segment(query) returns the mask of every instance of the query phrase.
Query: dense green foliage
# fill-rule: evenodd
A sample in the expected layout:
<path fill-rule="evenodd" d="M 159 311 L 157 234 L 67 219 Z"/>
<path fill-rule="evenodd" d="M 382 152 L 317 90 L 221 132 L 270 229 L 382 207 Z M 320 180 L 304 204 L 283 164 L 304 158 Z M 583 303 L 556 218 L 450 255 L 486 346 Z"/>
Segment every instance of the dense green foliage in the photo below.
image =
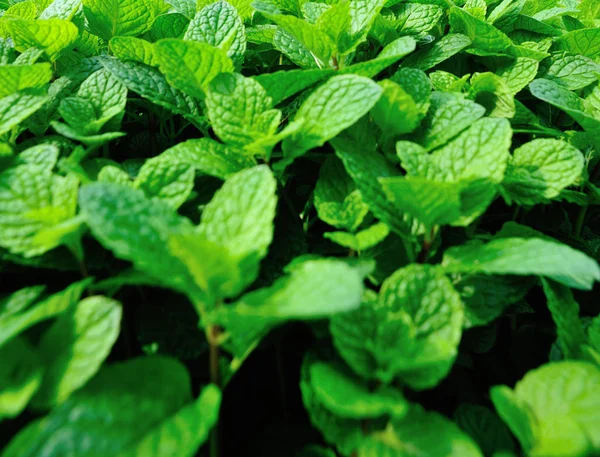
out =
<path fill-rule="evenodd" d="M 580 457 L 600 455 L 600 302 L 598 298 L 600 243 L 600 1 L 589 0 L 0 0 L 0 390 L 0 457 L 275 457 Z"/>

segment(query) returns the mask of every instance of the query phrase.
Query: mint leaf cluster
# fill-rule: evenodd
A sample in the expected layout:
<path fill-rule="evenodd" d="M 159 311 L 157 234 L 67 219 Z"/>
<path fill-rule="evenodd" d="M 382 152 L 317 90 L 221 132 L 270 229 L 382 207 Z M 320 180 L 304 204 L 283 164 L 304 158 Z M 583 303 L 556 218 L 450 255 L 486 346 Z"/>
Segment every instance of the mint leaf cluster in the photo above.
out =
<path fill-rule="evenodd" d="M 591 457 L 600 455 L 600 55 L 600 1 L 591 0 L 0 0 L 0 425 L 0 457 L 282 457 Z"/>

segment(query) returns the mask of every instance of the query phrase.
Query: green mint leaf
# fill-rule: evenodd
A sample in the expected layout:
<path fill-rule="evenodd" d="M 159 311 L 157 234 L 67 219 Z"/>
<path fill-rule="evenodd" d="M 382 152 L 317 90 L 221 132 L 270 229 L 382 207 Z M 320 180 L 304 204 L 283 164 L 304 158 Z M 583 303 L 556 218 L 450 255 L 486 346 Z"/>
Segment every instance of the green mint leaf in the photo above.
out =
<path fill-rule="evenodd" d="M 184 203 L 192 191 L 194 184 L 195 175 L 193 166 L 182 162 L 167 160 L 169 158 L 162 156 L 147 160 L 144 164 L 139 172 L 134 183 L 134 187 L 143 191 L 147 197 L 157 199 L 176 209 Z"/>
<path fill-rule="evenodd" d="M 416 46 L 415 40 L 409 36 L 399 38 L 386 45 L 382 51 L 373 59 L 358 63 L 342 68 L 338 71 L 341 74 L 346 74 L 348 73 L 368 77 L 373 77 L 392 65 L 415 50 Z"/>
<path fill-rule="evenodd" d="M 498 53 L 508 50 L 513 44 L 509 37 L 489 23 L 474 16 L 465 10 L 453 6 L 450 10 L 449 20 L 453 30 L 467 36 L 471 40 L 473 49 L 488 52 Z"/>
<path fill-rule="evenodd" d="M 51 19 L 53 18 L 67 20 L 72 20 L 78 11 L 81 4 L 78 0 L 53 0 L 40 14 L 38 19 Z"/>
<path fill-rule="evenodd" d="M 585 108 L 584 101 L 576 94 L 570 91 L 551 80 L 541 78 L 535 80 L 530 83 L 529 88 L 533 96 L 565 112 L 575 120 L 585 131 L 591 135 L 594 143 L 600 142 L 600 122 L 596 118 L 589 114 Z"/>
<path fill-rule="evenodd" d="M 90 31 L 94 34 L 107 41 L 116 36 L 137 36 L 149 31 L 157 17 L 162 12 L 163 4 L 158 0 L 85 0 L 83 3 L 83 10 L 89 25 Z"/>
<path fill-rule="evenodd" d="M 283 145 L 285 158 L 282 164 L 287 165 L 310 149 L 320 146 L 337 135 L 342 131 L 355 123 L 373 107 L 381 95 L 382 89 L 370 79 L 353 75 L 340 75 L 332 78 L 315 90 L 302 104 L 294 117 L 294 121 L 301 124 L 300 130 L 284 140 Z"/>
<path fill-rule="evenodd" d="M 574 184 L 581 178 L 585 164 L 585 158 L 579 150 L 562 140 L 546 139 L 538 139 L 527 143 L 514 151 L 503 184 L 503 188 L 507 194 L 508 199 L 522 205 L 532 205 L 546 202 L 551 199 L 558 197 L 564 189 Z"/>
<path fill-rule="evenodd" d="M 158 16 L 154 22 L 149 32 L 145 35 L 149 39 L 154 42 L 158 41 L 162 39 L 173 38 L 179 39 L 183 38 L 185 32 L 189 25 L 190 21 L 187 17 L 179 13 L 171 13 Z"/>
<path fill-rule="evenodd" d="M 441 182 L 415 177 L 397 178 L 381 178 L 380 182 L 383 186 L 389 198 L 394 202 L 395 206 L 414 217 L 430 229 L 438 225 L 467 225 L 484 212 L 495 196 L 496 192 L 495 186 L 487 180 L 472 181 L 468 180 L 449 182 Z"/>
<path fill-rule="evenodd" d="M 558 343 L 562 353 L 565 358 L 575 358 L 581 353 L 581 347 L 584 343 L 586 338 L 579 316 L 579 305 L 575 300 L 570 289 L 554 282 L 550 280 L 542 279 L 542 283 L 550 311 L 557 328 Z"/>
<path fill-rule="evenodd" d="M 569 90 L 579 90 L 584 88 L 597 81 L 594 73 L 600 73 L 600 65 L 593 60 L 581 54 L 571 54 L 567 52 L 562 52 L 553 55 L 549 66 L 544 77 L 552 80 Z"/>
<path fill-rule="evenodd" d="M 88 384 L 55 409 L 41 422 L 17 435 L 4 451 L 3 457 L 40 455 L 58 456 L 66 446 L 82 457 L 90 457 L 95 455 L 158 456 L 167 452 L 174 452 L 178 455 L 193 455 L 215 422 L 220 402 L 220 393 L 216 387 L 208 386 L 195 402 L 191 397 L 190 378 L 184 366 L 172 358 L 154 357 L 139 358 L 116 364 L 103 370 Z M 148 383 L 138 383 L 138 379 L 153 379 Z M 59 436 L 55 435 L 58 429 L 68 432 Z"/>
<path fill-rule="evenodd" d="M 388 198 L 383 187 L 377 179 L 382 178 L 400 176 L 400 172 L 380 154 L 372 150 L 359 148 L 356 144 L 348 140 L 336 140 L 333 144 L 337 155 L 342 161 L 347 172 L 354 181 L 364 201 L 372 213 L 392 230 L 398 234 L 405 235 L 410 231 L 408 223 L 404 221 L 401 212 Z"/>
<path fill-rule="evenodd" d="M 204 42 L 216 47 L 223 49 L 227 54 L 235 63 L 239 63 L 243 60 L 246 49 L 246 38 L 244 25 L 236 9 L 225 1 L 219 1 L 211 4 L 203 8 L 195 15 L 190 23 L 184 36 L 184 40 L 190 40 Z"/>
<path fill-rule="evenodd" d="M 168 251 L 168 240 L 170 233 L 181 230 L 189 230 L 192 225 L 188 220 L 176 214 L 173 209 L 161 202 L 149 199 L 140 191 L 123 185 L 104 183 L 95 183 L 84 187 L 80 191 L 79 202 L 82 214 L 95 237 L 108 249 L 112 250 L 115 256 L 132 262 L 136 268 L 159 281 L 184 293 L 193 293 L 188 272 L 184 265 Z"/>
<path fill-rule="evenodd" d="M 402 34 L 418 35 L 422 35 L 433 29 L 438 23 L 444 14 L 444 9 L 438 5 L 430 4 L 408 3 L 402 3 L 394 11 L 396 16 L 395 27 L 398 32 Z"/>
<path fill-rule="evenodd" d="M 564 361 L 566 362 L 551 363 L 531 371 L 511 390 L 504 386 L 492 387 L 491 397 L 500 415 L 518 438 L 526 452 L 533 454 L 582 455 L 599 447 L 599 436 L 593 409 L 599 400 L 597 387 L 600 382 L 600 370 L 594 365 L 584 362 Z"/>
<path fill-rule="evenodd" d="M 198 233 L 210 241 L 225 248 L 234 256 L 238 258 L 246 258 L 251 257 L 251 262 L 257 262 L 265 256 L 273 238 L 273 220 L 275 215 L 276 199 L 276 180 L 268 167 L 262 165 L 238 173 L 230 177 L 203 210 L 201 222 L 198 228 Z"/>
<path fill-rule="evenodd" d="M 56 121 L 51 121 L 50 124 L 55 131 L 61 135 L 72 140 L 77 141 L 92 147 L 99 146 L 126 135 L 122 132 L 109 132 L 97 134 L 90 134 L 80 133 L 80 131 L 66 124 Z"/>
<path fill-rule="evenodd" d="M 172 86 L 188 94 L 201 99 L 204 97 L 210 83 L 219 73 L 233 71 L 233 64 L 224 52 L 206 43 L 173 39 L 164 39 L 155 44 L 155 56 L 159 64 L 160 69 Z"/>
<path fill-rule="evenodd" d="M 23 52 L 32 47 L 42 49 L 47 57 L 52 61 L 56 60 L 62 51 L 74 45 L 78 35 L 78 29 L 74 24 L 68 21 L 59 19 L 33 20 L 24 20 L 18 19 L 7 22 L 8 29 L 16 50 Z"/>
<path fill-rule="evenodd" d="M 18 336 L 0 347 L 0 352 L 3 362 L 0 368 L 0 382 L 2 386 L 0 390 L 0 418 L 12 418 L 18 416 L 24 409 L 41 384 L 43 369 L 40 359 L 33 346 L 24 338 Z"/>
<path fill-rule="evenodd" d="M 587 29 L 576 30 L 566 33 L 554 41 L 553 49 L 557 50 L 566 51 L 574 54 L 578 54 L 593 59 L 597 58 L 600 54 L 600 29 L 596 28 L 585 28 Z"/>
<path fill-rule="evenodd" d="M 164 76 L 156 69 L 146 65 L 135 62 L 104 58 L 102 61 L 102 65 L 115 76 L 130 90 L 158 105 L 170 110 L 187 118 L 193 122 L 202 123 L 203 119 L 200 114 L 200 109 L 196 101 L 174 88 L 170 86 Z"/>
<path fill-rule="evenodd" d="M 351 231 L 355 231 L 368 213 L 368 207 L 363 201 L 360 193 L 356 188 L 354 181 L 349 176 L 340 160 L 334 157 L 330 157 L 323 164 L 320 171 L 320 176 L 314 191 L 314 204 L 320 219 L 333 226 Z"/>
<path fill-rule="evenodd" d="M 407 413 L 409 405 L 399 391 L 389 387 L 381 387 L 374 391 L 369 390 L 367 383 L 355 377 L 342 368 L 330 363 L 317 362 L 310 365 L 308 369 L 310 380 L 315 397 L 325 408 L 337 416 L 352 419 L 376 418 L 384 416 L 401 417 Z"/>
<path fill-rule="evenodd" d="M 369 227 L 354 234 L 343 232 L 329 232 L 324 234 L 324 237 L 329 239 L 338 244 L 358 252 L 364 251 L 377 245 L 383 241 L 389 235 L 389 229 L 387 225 L 383 223 L 378 223 Z"/>
<path fill-rule="evenodd" d="M 496 74 L 504 79 L 511 95 L 515 95 L 527 86 L 530 82 L 534 80 L 538 72 L 539 66 L 539 61 L 525 57 L 516 57 L 514 61 L 506 65 L 501 66 L 497 69 Z"/>
<path fill-rule="evenodd" d="M 41 108 L 48 100 L 48 96 L 40 89 L 25 89 L 0 99 L 0 136 L 15 128 Z"/>
<path fill-rule="evenodd" d="M 133 37 L 121 36 L 111 38 L 110 43 L 110 48 L 114 56 L 123 61 L 131 60 L 152 66 L 158 65 L 158 62 L 155 56 L 154 46 L 149 42 L 145 40 Z"/>
<path fill-rule="evenodd" d="M 453 285 L 460 294 L 465 308 L 465 328 L 480 326 L 486 325 L 501 315 L 506 308 L 524 298 L 533 284 L 532 278 L 512 276 L 493 276 L 482 274 L 474 274 L 466 273 L 462 275 L 453 275 Z"/>
<path fill-rule="evenodd" d="M 470 94 L 475 101 L 486 108 L 486 114 L 491 117 L 496 117 L 513 118 L 516 112 L 515 103 L 511 90 L 505 80 L 499 76 L 487 71 L 486 73 L 475 73 L 471 79 L 471 85 Z"/>
<path fill-rule="evenodd" d="M 44 229 L 56 226 L 74 216 L 76 211 L 78 180 L 72 177 L 62 177 L 54 174 L 44 165 L 25 164 L 5 171 L 0 176 L 0 224 L 2 231 L 0 238 L 0 245 L 13 253 L 29 256 L 39 255 L 57 246 L 40 246 L 35 241 L 35 235 Z"/>
<path fill-rule="evenodd" d="M 238 147 L 249 146 L 260 140 L 274 135 L 279 125 L 281 117 L 281 111 L 272 109 L 273 103 L 259 82 L 236 73 L 228 73 L 220 75 L 213 80 L 207 93 L 206 102 L 209 118 L 216 134 L 227 144 Z"/>
<path fill-rule="evenodd" d="M 403 62 L 403 66 L 407 67 L 416 68 L 424 71 L 428 70 L 445 61 L 467 48 L 472 44 L 471 39 L 465 35 L 456 33 L 447 35 L 436 41 L 432 45 L 424 47 L 409 57 Z"/>
<path fill-rule="evenodd" d="M 232 175 L 247 168 L 250 168 L 256 164 L 254 160 L 244 154 L 244 152 L 217 142 L 208 138 L 201 138 L 199 139 L 193 139 L 182 142 L 164 151 L 159 157 L 173 164 L 182 164 L 193 167 L 197 172 L 225 180 Z"/>
<path fill-rule="evenodd" d="M 379 83 L 383 90 L 381 97 L 371 111 L 371 115 L 376 124 L 380 127 L 384 134 L 390 137 L 395 137 L 412 132 L 418 125 L 421 118 L 420 111 L 411 95 L 410 95 L 398 84 L 391 80 L 384 80 Z"/>
<path fill-rule="evenodd" d="M 111 73 L 105 69 L 100 69 L 88 77 L 81 85 L 76 95 L 63 99 L 60 103 L 58 111 L 69 125 L 86 136 L 98 134 L 107 122 L 122 117 L 127 100 L 127 88 Z"/>
<path fill-rule="evenodd" d="M 420 405 L 412 404 L 408 413 L 404 418 L 392 420 L 384 430 L 375 432 L 361 444 L 357 453 L 358 457 L 367 457 L 400 455 L 414 457 L 421 455 L 436 455 L 450 457 L 483 457 L 481 451 L 469 436 L 458 428 L 456 424 L 439 413 L 425 411 Z"/>
<path fill-rule="evenodd" d="M 119 334 L 122 311 L 120 303 L 101 296 L 85 298 L 72 309 L 65 313 L 43 334 L 38 346 L 39 353 L 44 366 L 44 373 L 41 385 L 32 401 L 34 408 L 47 409 L 62 402 L 74 391 L 78 389 L 94 376 L 109 353 Z"/>
<path fill-rule="evenodd" d="M 322 70 L 318 69 L 308 70 L 297 69 L 299 70 L 280 71 L 272 73 L 267 73 L 256 76 L 254 79 L 260 83 L 266 91 L 268 95 L 272 100 L 274 106 L 294 95 L 310 87 L 320 81 L 333 74 L 333 70 Z"/>
<path fill-rule="evenodd" d="M 52 76 L 52 69 L 49 63 L 38 63 L 40 64 L 0 66 L 0 98 L 5 97 L 21 90 L 29 88 L 41 88 L 51 80 Z"/>
<path fill-rule="evenodd" d="M 62 313 L 77 303 L 90 281 L 86 280 L 74 283 L 62 291 L 48 297 L 34 304 L 30 304 L 38 297 L 32 297 L 28 304 L 26 300 L 20 305 L 18 309 L 13 309 L 6 307 L 0 311 L 0 347 L 12 338 L 38 323 L 49 319 Z M 16 300 L 15 293 L 10 298 Z M 15 306 L 14 300 L 12 305 Z M 21 296 L 19 299 L 23 300 Z"/>
<path fill-rule="evenodd" d="M 544 276 L 569 287 L 586 290 L 591 289 L 595 281 L 600 281 L 600 268 L 595 261 L 581 252 L 549 239 L 508 237 L 494 240 L 486 244 L 476 243 L 451 248 L 446 250 L 442 264 L 446 271 L 454 272 L 496 274 L 529 275 Z"/>
<path fill-rule="evenodd" d="M 427 266 L 412 265 L 397 271 L 383 283 L 375 312 L 378 317 L 378 326 L 376 331 L 377 351 L 374 355 L 378 365 L 377 375 L 383 382 L 388 382 L 397 377 L 412 388 L 419 390 L 430 388 L 436 385 L 446 376 L 452 365 L 457 354 L 457 348 L 461 338 L 464 315 L 463 306 L 459 295 L 439 269 Z M 385 348 L 385 342 L 396 342 Z M 396 319 L 389 319 L 393 314 Z"/>
<path fill-rule="evenodd" d="M 56 164 L 57 163 L 60 151 L 57 147 L 51 144 L 40 144 L 26 149 L 19 154 L 19 160 L 25 163 L 43 165 L 49 169 L 53 169 Z"/>

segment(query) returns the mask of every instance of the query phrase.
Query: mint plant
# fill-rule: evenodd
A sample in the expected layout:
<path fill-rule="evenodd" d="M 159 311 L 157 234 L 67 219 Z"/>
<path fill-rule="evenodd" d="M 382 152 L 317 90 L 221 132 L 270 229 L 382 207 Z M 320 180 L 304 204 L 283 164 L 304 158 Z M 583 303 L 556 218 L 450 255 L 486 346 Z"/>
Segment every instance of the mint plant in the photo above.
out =
<path fill-rule="evenodd" d="M 0 372 L 0 457 L 193 457 L 337 457 L 592 457 L 600 454 L 600 309 L 597 298 L 600 265 L 600 4 L 595 0 L 0 0 Z"/>

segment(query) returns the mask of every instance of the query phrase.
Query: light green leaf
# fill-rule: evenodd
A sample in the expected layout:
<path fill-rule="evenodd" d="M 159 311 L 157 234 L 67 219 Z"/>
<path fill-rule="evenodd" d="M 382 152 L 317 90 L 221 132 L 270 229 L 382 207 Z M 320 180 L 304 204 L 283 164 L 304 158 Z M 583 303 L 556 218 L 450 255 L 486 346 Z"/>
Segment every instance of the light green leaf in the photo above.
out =
<path fill-rule="evenodd" d="M 545 365 L 529 372 L 515 387 L 513 391 L 504 386 L 494 387 L 491 392 L 492 399 L 500 415 L 519 439 L 526 452 L 530 455 L 549 455 L 574 456 L 597 452 L 600 447 L 599 419 L 597 411 L 600 404 L 600 371 L 597 366 L 585 362 L 565 361 Z M 512 401 L 510 409 L 506 408 L 507 400 Z"/>
<path fill-rule="evenodd" d="M 422 122 L 422 131 L 417 133 L 417 138 L 424 148 L 430 151 L 444 145 L 457 135 L 469 127 L 485 114 L 485 108 L 475 102 L 468 100 L 457 94 L 433 92 L 431 99 L 431 107 L 427 115 Z M 406 146 L 405 142 L 397 145 L 398 151 L 401 147 Z"/>
<path fill-rule="evenodd" d="M 54 0 L 43 10 L 39 16 L 39 19 L 51 19 L 53 18 L 67 20 L 72 20 L 78 11 L 81 5 L 81 0 Z"/>
<path fill-rule="evenodd" d="M 463 305 L 458 294 L 439 268 L 414 264 L 397 271 L 383 283 L 375 310 L 377 318 L 375 358 L 378 366 L 376 376 L 384 382 L 388 382 L 397 377 L 412 388 L 418 390 L 430 388 L 438 384 L 448 373 L 453 364 L 461 337 L 464 315 Z"/>
<path fill-rule="evenodd" d="M 0 357 L 2 361 L 0 365 L 0 419 L 16 417 L 24 410 L 28 403 L 39 387 L 42 379 L 43 367 L 36 351 L 26 339 L 18 336 L 0 347 Z"/>
<path fill-rule="evenodd" d="M 105 69 L 100 69 L 88 77 L 81 85 L 76 95 L 62 100 L 59 106 L 59 112 L 67 123 L 73 128 L 86 136 L 98 134 L 107 122 L 123 114 L 127 100 L 127 88 L 111 73 Z"/>
<path fill-rule="evenodd" d="M 243 60 L 244 54 L 246 50 L 246 36 L 243 22 L 235 8 L 225 1 L 218 1 L 204 7 L 193 18 L 184 36 L 184 40 L 190 40 L 204 42 L 216 47 L 223 49 L 234 62 L 239 63 Z"/>
<path fill-rule="evenodd" d="M 356 122 L 372 108 L 381 96 L 382 90 L 378 85 L 368 78 L 352 75 L 340 75 L 332 78 L 313 92 L 301 105 L 294 118 L 295 122 L 301 123 L 301 129 L 283 141 L 284 159 L 283 163 L 287 165 L 310 149 L 320 146 Z"/>
<path fill-rule="evenodd" d="M 264 73 L 254 77 L 263 87 L 266 91 L 268 96 L 272 99 L 274 106 L 290 97 L 306 89 L 325 78 L 333 74 L 333 70 L 329 70 L 313 69 L 309 70 L 297 69 L 298 70 L 280 71 L 272 73 Z"/>
<path fill-rule="evenodd" d="M 576 94 L 570 91 L 553 81 L 546 79 L 536 79 L 530 83 L 529 88 L 533 96 L 565 112 L 575 120 L 588 133 L 592 136 L 592 140 L 596 145 L 600 145 L 600 121 L 595 118 L 586 112 L 584 101 Z"/>
<path fill-rule="evenodd" d="M 446 35 L 441 38 L 429 46 L 424 47 L 406 59 L 402 65 L 408 67 L 416 68 L 425 71 L 432 68 L 457 54 L 471 45 L 472 43 L 471 39 L 465 35 L 456 33 Z"/>
<path fill-rule="evenodd" d="M 38 345 L 39 353 L 44 366 L 44 375 L 40 388 L 33 399 L 33 404 L 36 408 L 48 409 L 66 400 L 71 393 L 81 387 L 94 376 L 109 353 L 119 334 L 122 311 L 120 303 L 101 296 L 94 296 L 83 300 L 71 310 L 60 317 L 43 335 Z"/>
<path fill-rule="evenodd" d="M 417 126 L 421 118 L 419 110 L 413 98 L 397 83 L 391 80 L 387 79 L 378 83 L 383 89 L 381 97 L 371 111 L 371 115 L 376 124 L 380 127 L 385 136 L 394 137 L 412 132 Z"/>
<path fill-rule="evenodd" d="M 133 262 L 135 267 L 151 276 L 161 283 L 185 293 L 194 294 L 195 290 L 185 266 L 168 251 L 168 238 L 171 233 L 182 230 L 190 230 L 192 226 L 188 220 L 177 215 L 172 208 L 161 202 L 149 199 L 140 191 L 123 185 L 104 183 L 94 183 L 81 188 L 79 201 L 81 212 L 95 237 L 108 249 L 112 250 L 117 257 Z"/>
<path fill-rule="evenodd" d="M 358 252 L 363 251 L 367 249 L 372 248 L 382 242 L 389 235 L 389 229 L 387 225 L 383 223 L 377 223 L 369 227 L 354 234 L 343 232 L 325 232 L 324 237 L 329 239 L 338 244 Z"/>
<path fill-rule="evenodd" d="M 408 404 L 400 391 L 390 387 L 381 387 L 371 392 L 366 382 L 354 376 L 345 369 L 332 363 L 316 362 L 309 365 L 308 371 L 314 394 L 319 402 L 327 409 L 337 416 L 353 419 L 378 418 L 383 416 L 402 417 L 408 412 Z"/>
<path fill-rule="evenodd" d="M 361 195 L 354 182 L 346 172 L 340 160 L 335 157 L 330 157 L 323 164 L 320 171 L 320 176 L 314 191 L 314 204 L 320 219 L 333 226 L 351 231 L 355 231 L 368 213 L 368 207 L 363 201 Z"/>
<path fill-rule="evenodd" d="M 40 63 L 29 65 L 14 65 L 0 66 L 0 98 L 13 94 L 23 89 L 32 88 L 40 88 L 49 82 L 52 77 L 52 69 L 50 64 L 46 63 Z"/>
<path fill-rule="evenodd" d="M 225 73 L 214 79 L 207 93 L 206 102 L 209 117 L 213 129 L 220 139 L 233 146 L 241 147 L 248 146 L 255 142 L 274 135 L 279 125 L 282 112 L 272 109 L 273 103 L 263 87 L 255 80 L 236 73 Z"/>
<path fill-rule="evenodd" d="M 220 393 L 216 387 L 210 386 L 204 390 L 197 401 L 192 402 L 190 379 L 185 367 L 177 360 L 154 356 L 137 358 L 123 363 L 117 363 L 105 369 L 85 386 L 56 408 L 45 418 L 24 429 L 4 450 L 2 457 L 33 457 L 42 454 L 52 457 L 57 457 L 71 451 L 79 457 L 94 457 L 102 455 L 115 455 L 131 457 L 163 457 L 169 455 L 192 457 L 216 420 L 220 402 Z M 140 378 L 152 381 L 139 383 Z M 57 435 L 56 430 L 63 431 Z"/>
<path fill-rule="evenodd" d="M 110 40 L 110 48 L 114 56 L 121 60 L 131 60 L 152 66 L 158 65 L 158 62 L 156 58 L 153 44 L 145 40 L 133 37 L 116 36 Z"/>
<path fill-rule="evenodd" d="M 394 64 L 399 60 L 414 51 L 416 47 L 416 41 L 410 36 L 398 38 L 385 46 L 384 48 L 374 59 L 356 63 L 352 65 L 339 69 L 337 73 L 344 74 L 353 74 L 373 78 L 382 71 Z"/>
<path fill-rule="evenodd" d="M 95 134 L 88 135 L 80 132 L 74 128 L 66 124 L 56 121 L 51 121 L 50 124 L 55 131 L 61 135 L 72 140 L 80 142 L 88 146 L 98 146 L 124 136 L 127 134 L 121 132 L 107 132 L 94 135 Z"/>
<path fill-rule="evenodd" d="M 187 118 L 193 122 L 201 123 L 203 119 L 200 114 L 200 109 L 196 101 L 189 96 L 170 86 L 164 76 L 156 69 L 146 65 L 135 62 L 104 58 L 102 61 L 102 65 L 115 76 L 130 90 L 158 105 L 170 110 Z"/>
<path fill-rule="evenodd" d="M 162 201 L 171 207 L 175 209 L 182 205 L 189 196 L 193 188 L 195 175 L 193 166 L 182 162 L 169 160 L 166 156 L 160 156 L 147 160 L 141 168 L 134 183 L 134 187 L 141 190 L 150 198 L 155 198 Z"/>
<path fill-rule="evenodd" d="M 539 61 L 525 57 L 517 57 L 512 62 L 497 69 L 496 74 L 504 79 L 511 95 L 515 95 L 527 86 L 537 75 L 539 67 Z"/>
<path fill-rule="evenodd" d="M 544 276 L 569 287 L 586 290 L 590 290 L 595 281 L 600 281 L 600 268 L 595 261 L 581 252 L 549 239 L 508 237 L 494 240 L 485 244 L 475 243 L 447 249 L 444 255 L 443 266 L 447 272 L 482 273 L 489 274 L 531 275 Z"/>
<path fill-rule="evenodd" d="M 562 353 L 565 358 L 577 358 L 581 353 L 581 347 L 585 343 L 586 337 L 584 331 L 579 315 L 579 305 L 575 300 L 570 289 L 566 287 L 549 280 L 542 279 L 543 288 L 547 299 L 548 307 L 551 313 L 557 328 L 557 335 L 558 343 Z"/>
<path fill-rule="evenodd" d="M 581 178 L 585 165 L 585 158 L 579 150 L 562 140 L 548 139 L 537 139 L 527 143 L 514 151 L 503 183 L 503 187 L 507 194 L 508 199 L 522 205 L 533 205 L 539 203 L 544 203 L 551 199 L 558 197 L 564 189 L 574 184 Z"/>
<path fill-rule="evenodd" d="M 157 17 L 146 37 L 152 41 L 156 42 L 162 39 L 173 38 L 178 39 L 183 38 L 186 30 L 189 25 L 190 21 L 187 17 L 179 13 L 171 13 L 167 14 L 163 14 Z"/>
<path fill-rule="evenodd" d="M 553 46 L 553 50 L 559 50 L 566 51 L 573 54 L 579 54 L 592 59 L 596 59 L 600 54 L 600 28 L 588 28 L 584 29 L 576 30 L 564 34 L 555 40 Z"/>
<path fill-rule="evenodd" d="M 409 226 L 404 220 L 400 211 L 388 198 L 383 187 L 377 179 L 382 178 L 401 176 L 400 172 L 380 154 L 372 150 L 364 149 L 351 140 L 337 140 L 333 144 L 337 155 L 342 161 L 347 172 L 355 182 L 364 202 L 366 203 L 373 214 L 398 234 L 405 235 L 410 231 Z"/>
<path fill-rule="evenodd" d="M 63 177 L 53 174 L 49 168 L 43 165 L 26 164 L 4 171 L 0 176 L 0 224 L 2 231 L 0 238 L 0 245 L 15 254 L 21 254 L 29 257 L 39 255 L 57 246 L 40 246 L 35 243 L 34 236 L 43 229 L 55 226 L 73 217 L 76 211 L 78 181 L 71 176 Z"/>
<path fill-rule="evenodd" d="M 484 212 L 493 199 L 496 193 L 494 184 L 486 180 L 467 180 L 448 182 L 442 182 L 416 177 L 397 177 L 395 178 L 381 178 L 380 181 L 388 196 L 398 208 L 414 217 L 430 229 L 439 225 L 455 225 L 462 226 L 467 225 Z"/>
<path fill-rule="evenodd" d="M 281 28 L 277 26 L 270 42 L 272 41 L 274 47 L 282 53 L 295 64 L 302 68 L 313 69 L 323 69 L 323 64 L 309 50 L 292 35 Z"/>
<path fill-rule="evenodd" d="M 490 72 L 483 73 L 475 73 L 471 79 L 471 86 L 470 93 L 475 101 L 486 108 L 486 114 L 491 117 L 513 118 L 516 112 L 514 98 L 507 82 L 501 77 Z"/>
<path fill-rule="evenodd" d="M 239 319 L 262 318 L 268 318 L 280 320 L 291 319 L 318 319 L 357 308 L 360 303 L 364 288 L 362 279 L 365 273 L 341 260 L 326 259 L 306 260 L 288 270 L 288 275 L 279 279 L 270 287 L 249 292 L 223 312 L 235 314 Z"/>
<path fill-rule="evenodd" d="M 224 246 L 234 256 L 238 258 L 252 257 L 258 269 L 258 263 L 266 254 L 273 237 L 273 223 L 277 201 L 275 193 L 276 189 L 276 181 L 270 169 L 265 164 L 238 173 L 230 177 L 203 210 L 200 224 L 198 228 L 198 233 L 217 245 Z"/>
<path fill-rule="evenodd" d="M 28 148 L 22 151 L 19 155 L 19 159 L 21 162 L 33 164 L 44 165 L 49 169 L 53 169 L 57 162 L 59 155 L 59 151 L 58 147 L 52 144 L 47 144 L 43 143 Z"/>
<path fill-rule="evenodd" d="M 372 433 L 369 438 L 363 440 L 357 452 L 357 457 L 414 457 L 423 456 L 456 457 L 484 457 L 477 446 L 468 435 L 461 431 L 455 423 L 438 413 L 425 411 L 420 405 L 413 404 L 407 415 L 400 419 L 392 420 L 385 430 Z"/>
<path fill-rule="evenodd" d="M 83 0 L 83 10 L 92 33 L 107 41 L 116 36 L 137 36 L 149 31 L 157 17 L 163 10 L 163 3 L 158 0 Z"/>
<path fill-rule="evenodd" d="M 41 108 L 48 101 L 48 97 L 45 92 L 39 89 L 25 89 L 0 99 L 0 136 L 14 128 L 21 125 L 23 121 L 28 118 Z"/>
<path fill-rule="evenodd" d="M 290 15 L 267 14 L 265 15 L 281 28 L 280 29 L 291 37 L 305 50 L 300 52 L 312 54 L 313 58 L 317 60 L 316 65 L 320 68 L 329 66 L 329 62 L 335 49 L 335 45 L 324 31 L 306 21 Z M 279 42 L 281 43 L 281 37 L 280 36 Z"/>
<path fill-rule="evenodd" d="M 600 64 L 589 58 L 579 54 L 571 54 L 566 52 L 562 52 L 553 55 L 546 73 L 544 77 L 553 81 L 570 90 L 579 90 L 584 88 L 597 81 L 594 73 L 600 73 Z"/>
<path fill-rule="evenodd" d="M 23 52 L 32 47 L 43 49 L 46 55 L 51 61 L 55 61 L 58 57 L 60 52 L 73 46 L 78 36 L 78 29 L 74 24 L 68 21 L 59 19 L 33 20 L 27 20 L 17 19 L 6 22 L 7 26 L 15 47 L 19 52 Z"/>
<path fill-rule="evenodd" d="M 13 337 L 38 323 L 51 318 L 62 313 L 78 302 L 84 290 L 91 281 L 86 280 L 74 283 L 62 291 L 48 297 L 32 305 L 30 303 L 38 297 L 36 296 L 32 297 L 29 301 L 22 301 L 18 309 L 9 307 L 0 310 L 0 347 L 2 346 Z M 11 300 L 15 300 L 18 293 L 11 295 Z"/>
<path fill-rule="evenodd" d="M 426 33 L 433 29 L 438 23 L 444 14 L 444 9 L 440 6 L 432 4 L 408 3 L 401 3 L 394 11 L 396 18 L 395 25 L 398 32 L 402 34 L 421 35 Z"/>
<path fill-rule="evenodd" d="M 233 64 L 224 52 L 206 43 L 173 39 L 164 39 L 155 44 L 155 55 L 161 71 L 166 77 L 170 84 L 186 93 L 201 99 L 204 97 L 209 85 L 214 78 L 220 73 L 233 71 Z"/>
<path fill-rule="evenodd" d="M 453 30 L 461 33 L 467 36 L 472 42 L 472 47 L 477 50 L 496 53 L 508 50 L 513 44 L 509 37 L 492 25 L 485 21 L 475 17 L 468 12 L 457 7 L 450 8 L 450 24 Z"/>
<path fill-rule="evenodd" d="M 243 154 L 243 152 L 232 147 L 228 147 L 209 138 L 199 138 L 181 142 L 166 150 L 159 156 L 172 163 L 179 163 L 194 167 L 197 172 L 222 179 L 226 179 L 230 176 L 244 169 L 249 168 L 256 164 L 255 161 Z"/>

